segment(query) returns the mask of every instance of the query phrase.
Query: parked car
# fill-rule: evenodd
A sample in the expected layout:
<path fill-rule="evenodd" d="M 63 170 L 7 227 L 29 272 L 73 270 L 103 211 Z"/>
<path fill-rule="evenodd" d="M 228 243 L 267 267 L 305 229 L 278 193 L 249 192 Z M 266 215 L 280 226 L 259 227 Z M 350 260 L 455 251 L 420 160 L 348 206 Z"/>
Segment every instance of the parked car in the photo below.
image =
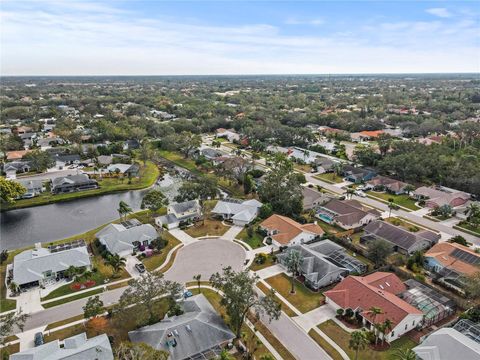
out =
<path fill-rule="evenodd" d="M 363 198 L 367 197 L 367 194 L 365 192 L 357 190 L 356 192 L 355 190 L 355 195 L 356 195 Z"/>
<path fill-rule="evenodd" d="M 33 193 L 26 193 L 20 197 L 23 199 L 27 199 L 34 198 L 35 196 L 35 194 Z"/>
<path fill-rule="evenodd" d="M 35 347 L 39 346 L 44 344 L 44 337 L 42 332 L 39 332 L 34 335 L 34 343 Z"/>
<path fill-rule="evenodd" d="M 137 263 L 136 265 L 135 263 L 135 268 L 137 269 L 139 273 L 143 273 L 147 270 L 146 269 L 143 263 Z"/>
<path fill-rule="evenodd" d="M 193 296 L 192 292 L 188 290 L 185 290 L 183 294 L 183 296 L 185 299 L 189 297 Z"/>

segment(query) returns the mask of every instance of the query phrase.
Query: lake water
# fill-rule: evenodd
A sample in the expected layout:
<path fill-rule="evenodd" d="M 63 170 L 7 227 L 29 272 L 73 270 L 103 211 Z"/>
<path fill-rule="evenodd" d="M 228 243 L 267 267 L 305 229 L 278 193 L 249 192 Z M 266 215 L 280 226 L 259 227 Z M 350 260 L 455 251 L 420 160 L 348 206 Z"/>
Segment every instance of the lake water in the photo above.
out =
<path fill-rule="evenodd" d="M 88 231 L 108 222 L 115 220 L 119 217 L 117 210 L 120 200 L 128 203 L 134 211 L 139 211 L 144 194 L 150 190 L 145 189 L 76 200 L 72 201 L 4 212 L 0 214 L 0 249 L 13 249 L 32 245 L 37 242 L 48 242 L 58 240 Z M 163 191 L 168 198 L 172 200 L 183 181 L 180 177 L 167 175 L 155 186 Z"/>

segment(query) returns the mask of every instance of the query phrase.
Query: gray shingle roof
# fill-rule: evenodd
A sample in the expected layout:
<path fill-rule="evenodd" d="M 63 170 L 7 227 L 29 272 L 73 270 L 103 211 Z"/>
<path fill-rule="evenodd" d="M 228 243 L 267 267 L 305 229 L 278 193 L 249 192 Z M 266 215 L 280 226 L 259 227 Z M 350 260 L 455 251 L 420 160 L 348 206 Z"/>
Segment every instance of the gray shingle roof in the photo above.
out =
<path fill-rule="evenodd" d="M 184 212 L 200 208 L 197 200 L 189 200 L 191 201 L 187 201 L 179 203 L 175 203 L 171 205 L 172 209 L 177 213 L 184 213 Z"/>
<path fill-rule="evenodd" d="M 86 333 L 83 333 L 63 340 L 65 345 L 62 349 L 58 340 L 54 341 L 11 355 L 9 360 L 60 360 L 64 359 L 73 360 L 88 360 L 92 359 L 101 360 L 112 360 L 114 359 L 110 343 L 107 334 L 102 334 L 87 340 Z"/>
<path fill-rule="evenodd" d="M 134 331 L 129 332 L 129 337 L 132 342 L 144 342 L 157 349 L 165 350 L 170 352 L 170 358 L 173 360 L 185 359 L 208 350 L 214 347 L 233 339 L 234 335 L 226 325 L 221 317 L 220 317 L 202 293 L 186 300 L 184 304 L 184 314 L 164 320 L 153 325 L 144 327 Z M 168 334 L 172 334 L 178 344 L 174 347 L 167 345 L 167 338 Z"/>
<path fill-rule="evenodd" d="M 211 213 L 232 216 L 232 219 L 236 220 L 247 221 L 251 221 L 257 216 L 258 210 L 262 205 L 262 203 L 256 200 L 252 199 L 240 203 L 231 201 L 218 201 Z"/>
<path fill-rule="evenodd" d="M 120 253 L 133 250 L 134 246 L 133 243 L 137 241 L 141 243 L 146 240 L 150 241 L 158 237 L 158 233 L 152 225 L 148 224 L 143 224 L 127 228 L 121 224 L 110 224 L 95 234 L 102 244 L 106 246 L 111 253 Z"/>
<path fill-rule="evenodd" d="M 52 182 L 52 187 L 54 188 L 61 185 L 66 183 L 75 184 L 87 184 L 97 182 L 94 180 L 89 178 L 88 175 L 84 174 L 78 174 L 76 175 L 71 175 L 63 177 L 58 177 L 53 179 Z"/>
<path fill-rule="evenodd" d="M 43 279 L 43 273 L 47 271 L 59 272 L 67 269 L 71 266 L 81 267 L 90 265 L 90 259 L 86 246 L 75 248 L 52 253 L 47 249 L 43 248 L 30 249 L 20 253 L 14 257 L 13 266 L 13 281 L 18 285 L 20 285 Z"/>

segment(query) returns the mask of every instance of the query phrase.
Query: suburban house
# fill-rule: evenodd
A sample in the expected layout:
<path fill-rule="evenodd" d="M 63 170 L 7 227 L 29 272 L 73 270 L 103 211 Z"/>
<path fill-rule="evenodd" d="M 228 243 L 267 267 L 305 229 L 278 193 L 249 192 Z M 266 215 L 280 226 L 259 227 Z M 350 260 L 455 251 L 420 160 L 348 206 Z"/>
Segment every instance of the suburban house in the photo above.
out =
<path fill-rule="evenodd" d="M 233 130 L 234 129 L 228 129 L 220 128 L 216 130 L 216 137 L 219 138 L 226 138 L 227 140 L 231 142 L 240 140 L 240 135 Z"/>
<path fill-rule="evenodd" d="M 441 328 L 427 336 L 421 344 L 413 348 L 418 360 L 436 360 L 459 359 L 480 360 L 480 345 L 479 340 L 476 341 L 454 328 Z M 477 329 L 478 333 L 480 333 L 480 329 Z M 465 321 L 464 319 L 459 322 Z"/>
<path fill-rule="evenodd" d="M 278 247 L 285 246 L 299 245 L 312 240 L 319 236 L 323 235 L 324 233 L 323 229 L 315 223 L 305 224 L 301 224 L 287 217 L 275 214 L 274 214 L 262 222 L 259 226 L 261 230 L 265 231 L 268 237 L 271 238 L 273 244 Z"/>
<path fill-rule="evenodd" d="M 75 242 L 68 246 L 56 247 L 48 249 L 41 247 L 40 243 L 35 244 L 35 248 L 24 251 L 15 256 L 13 262 L 7 270 L 12 275 L 10 280 L 22 288 L 26 288 L 34 286 L 43 286 L 49 283 L 64 278 L 64 273 L 70 266 L 81 267 L 91 269 L 90 255 L 84 242 Z"/>
<path fill-rule="evenodd" d="M 112 164 L 108 166 L 106 170 L 109 172 L 113 173 L 117 173 L 124 175 L 129 175 L 129 174 L 134 177 L 138 176 L 140 168 L 138 164 L 123 164 L 119 163 L 117 164 Z"/>
<path fill-rule="evenodd" d="M 169 229 L 179 228 L 180 222 L 186 222 L 192 220 L 199 219 L 202 213 L 200 204 L 198 200 L 192 200 L 179 203 L 170 204 L 167 208 L 167 214 L 159 217 L 155 218 L 155 222 L 157 226 L 161 227 L 165 225 Z"/>
<path fill-rule="evenodd" d="M 19 183 L 27 189 L 26 193 L 22 196 L 25 197 L 27 194 L 27 197 L 36 196 L 43 192 L 45 189 L 43 185 L 43 181 L 41 180 L 23 180 L 21 179 L 16 181 Z"/>
<path fill-rule="evenodd" d="M 331 290 L 325 292 L 326 303 L 335 310 L 341 309 L 345 310 L 350 309 L 354 311 L 362 320 L 363 326 L 370 329 L 374 329 L 374 325 L 384 323 L 388 318 L 392 323 L 392 329 L 382 337 L 389 343 L 421 324 L 424 316 L 422 312 L 397 296 L 406 290 L 406 286 L 402 282 L 394 273 L 376 272 L 363 277 L 355 276 L 349 276 Z M 370 310 L 373 306 L 381 309 L 382 313 L 374 316 Z"/>
<path fill-rule="evenodd" d="M 56 340 L 10 355 L 10 360 L 38 360 L 42 359 L 55 360 L 62 360 L 66 359 L 77 360 L 85 359 L 106 360 L 113 360 L 114 358 L 110 342 L 107 334 L 103 334 L 87 339 L 86 333 L 82 333 L 77 335 L 67 338 L 62 341 Z"/>
<path fill-rule="evenodd" d="M 314 164 L 317 158 L 318 157 L 322 157 L 322 154 L 312 151 L 297 147 L 288 148 L 277 146 L 268 146 L 267 151 L 274 153 L 280 153 L 284 154 L 288 157 L 293 158 L 299 161 L 303 162 L 307 164 Z"/>
<path fill-rule="evenodd" d="M 375 131 L 364 131 L 352 133 L 350 135 L 352 141 L 357 142 L 364 141 L 368 141 L 377 139 L 380 135 L 384 133 L 384 131 L 382 130 L 377 130 Z"/>
<path fill-rule="evenodd" d="M 439 276 L 441 280 L 450 284 L 461 287 L 462 285 L 462 277 L 470 275 L 480 271 L 480 254 L 465 246 L 455 243 L 444 242 L 436 244 L 426 252 L 424 256 L 425 260 L 425 267 Z"/>
<path fill-rule="evenodd" d="M 208 147 L 201 149 L 199 152 L 200 155 L 205 157 L 208 160 L 213 160 L 216 158 L 218 158 L 227 155 L 227 154 L 219 150 L 218 150 L 211 148 Z"/>
<path fill-rule="evenodd" d="M 124 151 L 129 150 L 134 150 L 140 148 L 140 143 L 139 141 L 134 139 L 129 139 L 131 140 L 126 140 L 123 145 L 123 149 Z"/>
<path fill-rule="evenodd" d="M 381 213 L 375 209 L 366 207 L 357 200 L 340 200 L 334 199 L 318 207 L 316 217 L 329 224 L 335 224 L 346 230 L 359 228 L 381 217 Z"/>
<path fill-rule="evenodd" d="M 64 168 L 66 166 L 76 164 L 80 164 L 80 159 L 81 161 L 80 155 L 76 154 L 54 154 L 52 158 L 55 162 L 55 164 L 56 168 L 60 170 Z"/>
<path fill-rule="evenodd" d="M 408 185 L 408 184 L 397 180 L 382 176 L 377 176 L 366 182 L 366 188 L 372 189 L 376 191 L 385 191 L 397 195 L 405 193 L 405 189 Z"/>
<path fill-rule="evenodd" d="M 113 160 L 113 156 L 109 155 L 101 155 L 97 157 L 97 161 L 100 166 L 107 166 L 111 164 L 112 164 Z"/>
<path fill-rule="evenodd" d="M 471 198 L 470 194 L 463 192 L 454 190 L 450 191 L 446 189 L 439 190 L 438 188 L 430 187 L 420 187 L 415 190 L 412 194 L 413 197 L 418 200 L 425 200 L 426 207 L 433 208 L 439 207 L 444 205 L 448 205 L 452 207 L 456 207 L 460 206 L 464 204 Z"/>
<path fill-rule="evenodd" d="M 337 162 L 336 162 L 326 157 L 322 156 L 317 156 L 313 162 L 313 164 L 316 168 L 317 172 L 322 173 L 326 173 L 334 171 L 335 165 L 339 163 Z"/>
<path fill-rule="evenodd" d="M 244 226 L 248 224 L 256 218 L 258 214 L 260 208 L 263 204 L 257 200 L 253 199 L 244 201 L 235 199 L 225 199 L 217 202 L 215 206 L 212 211 L 212 213 L 221 216 L 225 220 L 230 220 L 236 225 L 240 226 Z"/>
<path fill-rule="evenodd" d="M 225 345 L 231 342 L 235 336 L 225 323 L 223 319 L 218 315 L 210 303 L 203 294 L 200 294 L 189 298 L 183 302 L 183 306 L 184 314 L 167 318 L 155 324 L 143 327 L 128 333 L 130 341 L 135 342 L 145 343 L 156 349 L 170 352 L 169 359 L 173 360 L 194 359 L 201 359 L 216 358 L 220 353 Z"/>
<path fill-rule="evenodd" d="M 98 184 L 96 180 L 90 178 L 85 174 L 79 174 L 77 175 L 70 175 L 63 177 L 57 177 L 52 180 L 51 190 L 54 194 L 74 192 L 76 191 L 89 190 L 98 188 Z"/>
<path fill-rule="evenodd" d="M 7 179 L 14 179 L 16 178 L 16 174 L 20 172 L 23 173 L 29 172 L 31 169 L 30 162 L 26 161 L 15 161 L 4 164 L 3 168 L 3 172 L 5 173 Z"/>
<path fill-rule="evenodd" d="M 309 210 L 314 209 L 323 204 L 331 200 L 332 198 L 331 196 L 320 192 L 308 187 L 304 187 L 302 188 L 303 200 L 303 209 L 305 210 Z"/>
<path fill-rule="evenodd" d="M 376 239 L 380 239 L 385 241 L 391 245 L 394 251 L 404 254 L 409 255 L 413 254 L 416 251 L 420 251 L 428 249 L 439 241 L 441 235 L 426 229 L 422 229 L 416 232 L 412 232 L 384 221 L 376 221 L 367 225 L 364 229 L 364 235 L 361 236 L 360 241 L 362 243 L 366 243 Z"/>
<path fill-rule="evenodd" d="M 20 160 L 30 151 L 28 150 L 16 150 L 14 151 L 7 151 L 6 154 L 6 160 L 9 161 L 13 161 Z"/>
<path fill-rule="evenodd" d="M 113 254 L 126 255 L 131 254 L 134 250 L 138 250 L 142 247 L 147 247 L 154 240 L 158 238 L 158 233 L 152 225 L 140 223 L 137 219 L 130 219 L 119 224 L 111 223 L 94 235 L 108 251 Z"/>
<path fill-rule="evenodd" d="M 311 288 L 315 291 L 319 289 L 341 280 L 352 272 L 353 273 L 361 274 L 367 270 L 367 266 L 358 260 L 348 255 L 344 248 L 329 240 L 325 240 L 307 245 L 293 245 L 277 256 L 278 262 L 287 269 L 288 254 L 292 251 L 297 251 L 302 254 L 303 260 L 299 275 L 305 277 L 305 285 Z"/>
<path fill-rule="evenodd" d="M 374 170 L 359 167 L 355 167 L 351 165 L 344 165 L 343 170 L 343 174 L 346 180 L 355 183 L 359 183 L 366 182 L 370 180 L 374 177 L 376 176 L 376 174 Z"/>

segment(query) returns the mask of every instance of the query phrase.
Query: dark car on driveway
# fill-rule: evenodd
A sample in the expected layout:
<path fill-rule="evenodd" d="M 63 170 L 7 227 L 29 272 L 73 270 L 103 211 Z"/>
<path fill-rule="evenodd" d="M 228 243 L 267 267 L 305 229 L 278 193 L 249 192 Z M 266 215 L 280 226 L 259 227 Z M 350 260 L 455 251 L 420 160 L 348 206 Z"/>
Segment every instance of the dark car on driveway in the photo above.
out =
<path fill-rule="evenodd" d="M 34 343 L 36 347 L 44 344 L 44 337 L 42 332 L 39 332 L 34 335 Z"/>
<path fill-rule="evenodd" d="M 137 263 L 136 265 L 135 263 L 135 268 L 137 269 L 139 273 L 143 273 L 147 270 L 146 269 L 143 263 Z"/>

